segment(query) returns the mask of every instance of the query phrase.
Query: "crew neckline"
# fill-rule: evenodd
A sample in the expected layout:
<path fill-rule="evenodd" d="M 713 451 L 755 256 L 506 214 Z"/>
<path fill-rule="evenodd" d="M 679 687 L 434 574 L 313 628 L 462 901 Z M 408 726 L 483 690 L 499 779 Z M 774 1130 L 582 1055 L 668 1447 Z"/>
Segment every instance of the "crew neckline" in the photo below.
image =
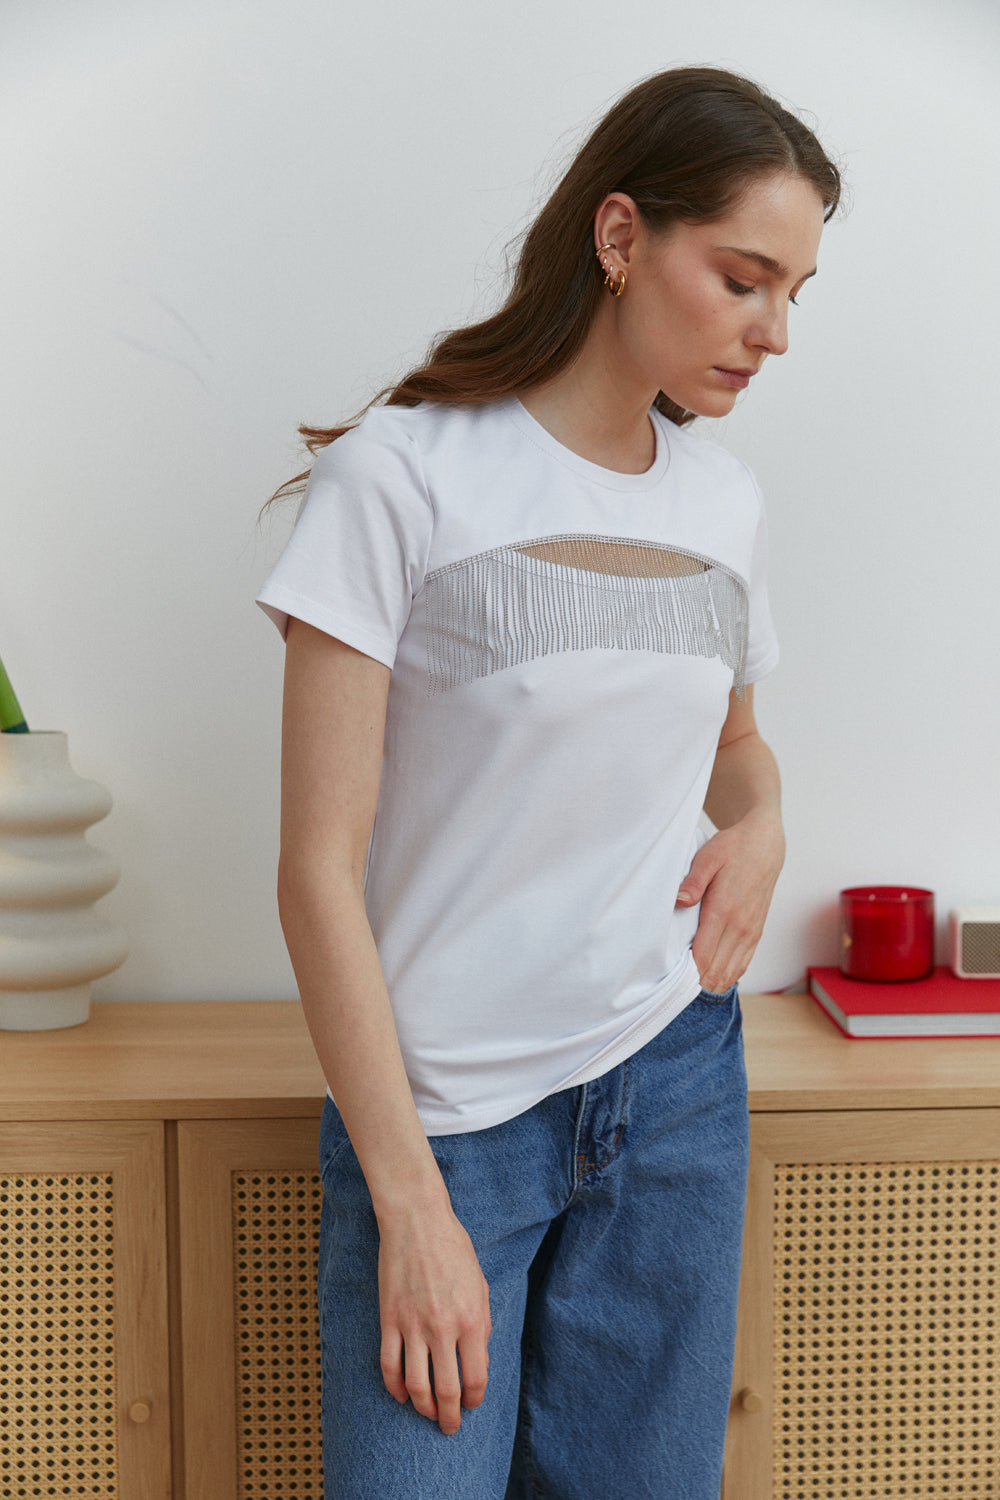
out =
<path fill-rule="evenodd" d="M 653 407 L 650 411 L 656 446 L 653 463 L 645 472 L 634 474 L 605 468 L 588 460 L 560 442 L 525 408 L 519 398 L 512 396 L 507 403 L 507 414 L 524 435 L 538 447 L 569 469 L 595 483 L 610 489 L 626 492 L 644 492 L 656 486 L 668 469 L 670 461 L 670 449 L 665 418 Z"/>

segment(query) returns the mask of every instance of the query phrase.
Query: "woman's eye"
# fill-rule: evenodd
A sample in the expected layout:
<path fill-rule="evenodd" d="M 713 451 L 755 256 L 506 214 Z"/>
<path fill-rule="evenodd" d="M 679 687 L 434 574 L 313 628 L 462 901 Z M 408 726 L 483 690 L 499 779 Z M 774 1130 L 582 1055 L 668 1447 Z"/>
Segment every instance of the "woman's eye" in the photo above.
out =
<path fill-rule="evenodd" d="M 732 278 L 727 276 L 726 281 L 729 288 L 735 295 L 740 296 L 748 295 L 754 291 L 754 287 L 743 284 Z"/>

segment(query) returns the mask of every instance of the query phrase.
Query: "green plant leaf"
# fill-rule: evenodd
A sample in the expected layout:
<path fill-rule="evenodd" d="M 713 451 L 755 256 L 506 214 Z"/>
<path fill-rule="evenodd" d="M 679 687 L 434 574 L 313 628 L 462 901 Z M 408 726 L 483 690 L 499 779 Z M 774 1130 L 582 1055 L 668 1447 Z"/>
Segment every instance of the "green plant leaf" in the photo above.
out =
<path fill-rule="evenodd" d="M 9 733 L 28 732 L 28 726 L 25 720 L 19 702 L 0 658 L 0 731 Z"/>

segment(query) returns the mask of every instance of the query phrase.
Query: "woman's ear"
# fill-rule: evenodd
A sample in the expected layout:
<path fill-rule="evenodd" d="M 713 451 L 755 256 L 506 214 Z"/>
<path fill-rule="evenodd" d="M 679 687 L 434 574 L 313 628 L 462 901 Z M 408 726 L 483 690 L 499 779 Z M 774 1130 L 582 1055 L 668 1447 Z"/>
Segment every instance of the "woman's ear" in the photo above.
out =
<path fill-rule="evenodd" d="M 606 197 L 599 206 L 594 221 L 594 252 L 610 245 L 614 250 L 614 263 L 620 269 L 628 267 L 637 234 L 641 228 L 641 218 L 638 207 L 633 199 L 626 194 L 616 192 Z"/>

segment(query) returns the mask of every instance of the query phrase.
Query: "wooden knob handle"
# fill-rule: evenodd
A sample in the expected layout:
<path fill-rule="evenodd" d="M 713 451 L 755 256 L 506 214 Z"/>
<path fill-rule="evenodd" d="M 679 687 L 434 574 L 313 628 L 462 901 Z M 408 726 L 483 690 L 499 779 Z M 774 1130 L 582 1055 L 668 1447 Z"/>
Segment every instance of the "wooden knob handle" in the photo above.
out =
<path fill-rule="evenodd" d="M 136 1401 L 128 1408 L 128 1416 L 131 1421 L 138 1424 L 146 1423 L 151 1418 L 152 1412 L 151 1405 L 145 1401 Z"/>
<path fill-rule="evenodd" d="M 743 1410 L 752 1413 L 759 1412 L 763 1407 L 763 1398 L 759 1393 L 750 1387 L 741 1389 L 738 1399 Z"/>

